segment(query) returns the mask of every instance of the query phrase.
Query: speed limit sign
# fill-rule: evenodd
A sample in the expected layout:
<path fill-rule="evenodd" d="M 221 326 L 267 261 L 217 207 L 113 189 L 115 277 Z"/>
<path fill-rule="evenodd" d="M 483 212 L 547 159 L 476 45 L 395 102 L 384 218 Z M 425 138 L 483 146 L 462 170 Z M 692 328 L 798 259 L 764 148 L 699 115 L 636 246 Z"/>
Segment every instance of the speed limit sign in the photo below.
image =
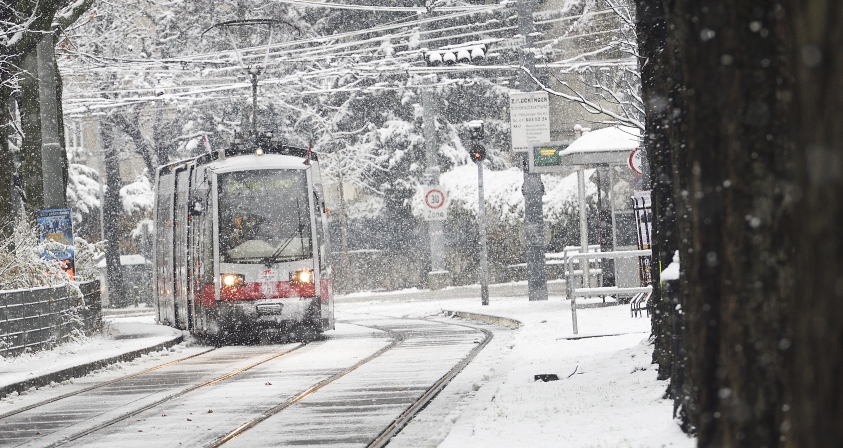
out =
<path fill-rule="evenodd" d="M 439 186 L 431 186 L 429 187 L 425 187 L 423 200 L 424 204 L 424 219 L 428 221 L 447 220 L 447 209 L 446 205 L 447 199 L 443 189 Z"/>

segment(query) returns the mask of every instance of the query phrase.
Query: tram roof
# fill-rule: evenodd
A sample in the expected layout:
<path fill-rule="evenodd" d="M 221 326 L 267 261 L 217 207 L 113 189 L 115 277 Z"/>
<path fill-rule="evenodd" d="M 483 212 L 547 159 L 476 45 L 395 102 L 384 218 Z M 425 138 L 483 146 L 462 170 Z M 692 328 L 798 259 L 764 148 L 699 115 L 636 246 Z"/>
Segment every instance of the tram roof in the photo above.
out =
<path fill-rule="evenodd" d="M 257 155 L 255 154 L 246 154 L 233 157 L 228 157 L 224 159 L 219 159 L 210 164 L 210 169 L 215 172 L 224 172 L 244 170 L 279 169 L 306 169 L 310 167 L 304 164 L 304 158 L 286 155 L 272 154 Z"/>
<path fill-rule="evenodd" d="M 221 169 L 227 170 L 230 165 L 232 170 L 243 169 L 275 169 L 279 168 L 296 169 L 304 169 L 308 167 L 302 163 L 308 156 L 308 149 L 288 146 L 276 141 L 263 141 L 261 145 L 264 154 L 259 156 L 255 153 L 257 146 L 253 144 L 245 144 L 233 145 L 224 151 L 225 157 L 221 157 L 217 152 L 203 154 L 195 157 L 184 159 L 159 166 L 159 170 L 166 168 L 173 169 L 186 164 L 204 165 L 213 163 L 216 167 L 215 171 Z M 318 161 L 318 154 L 311 151 L 309 157 L 311 161 Z M 232 160 L 238 160 L 238 162 L 226 162 Z"/>

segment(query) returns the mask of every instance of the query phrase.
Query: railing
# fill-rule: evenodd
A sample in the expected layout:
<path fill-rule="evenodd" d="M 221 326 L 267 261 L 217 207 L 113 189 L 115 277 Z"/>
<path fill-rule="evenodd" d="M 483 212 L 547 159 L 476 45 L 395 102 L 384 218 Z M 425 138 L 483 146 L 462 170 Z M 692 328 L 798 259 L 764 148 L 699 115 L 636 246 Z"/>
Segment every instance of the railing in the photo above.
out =
<path fill-rule="evenodd" d="M 587 264 L 589 259 L 606 258 L 616 259 L 620 258 L 645 256 L 652 255 L 652 250 L 647 249 L 645 250 L 639 250 L 574 254 L 570 255 L 567 260 L 566 279 L 566 288 L 567 296 L 571 301 L 573 329 L 573 334 L 578 334 L 578 329 L 576 313 L 576 296 L 602 296 L 620 294 L 634 294 L 652 292 L 652 286 L 636 287 L 587 287 L 577 288 L 574 283 L 575 272 L 573 268 L 574 261 L 584 259 Z"/>
<path fill-rule="evenodd" d="M 0 291 L 0 356 L 15 356 L 28 350 L 35 351 L 48 348 L 53 345 L 67 340 L 75 330 L 89 335 L 101 327 L 102 316 L 99 281 L 78 284 L 82 295 L 81 300 L 70 285 L 13 291 Z"/>

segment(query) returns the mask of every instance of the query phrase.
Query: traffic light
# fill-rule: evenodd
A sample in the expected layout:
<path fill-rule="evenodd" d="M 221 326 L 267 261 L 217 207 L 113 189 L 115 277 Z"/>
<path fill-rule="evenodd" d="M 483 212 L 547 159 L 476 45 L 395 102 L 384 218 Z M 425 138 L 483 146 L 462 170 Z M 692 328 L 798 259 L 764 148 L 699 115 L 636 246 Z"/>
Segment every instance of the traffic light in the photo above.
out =
<path fill-rule="evenodd" d="M 473 162 L 482 162 L 486 157 L 486 148 L 482 144 L 478 143 L 474 143 L 470 150 L 470 157 Z"/>
<path fill-rule="evenodd" d="M 486 44 L 481 44 L 458 48 L 442 50 L 433 50 L 424 52 L 424 58 L 427 66 L 434 67 L 445 65 L 449 66 L 457 64 L 479 64 L 485 61 L 487 56 L 488 48 Z"/>

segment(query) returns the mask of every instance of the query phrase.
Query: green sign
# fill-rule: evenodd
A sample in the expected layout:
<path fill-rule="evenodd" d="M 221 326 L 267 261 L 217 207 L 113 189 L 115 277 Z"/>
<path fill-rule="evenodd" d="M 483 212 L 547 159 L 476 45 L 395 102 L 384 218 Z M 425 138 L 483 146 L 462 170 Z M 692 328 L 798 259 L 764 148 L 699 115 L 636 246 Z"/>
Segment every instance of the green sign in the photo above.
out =
<path fill-rule="evenodd" d="M 561 165 L 562 161 L 560 154 L 567 146 L 561 146 L 549 147 L 546 146 L 542 147 L 534 147 L 534 166 L 539 167 L 544 167 L 557 166 Z"/>

